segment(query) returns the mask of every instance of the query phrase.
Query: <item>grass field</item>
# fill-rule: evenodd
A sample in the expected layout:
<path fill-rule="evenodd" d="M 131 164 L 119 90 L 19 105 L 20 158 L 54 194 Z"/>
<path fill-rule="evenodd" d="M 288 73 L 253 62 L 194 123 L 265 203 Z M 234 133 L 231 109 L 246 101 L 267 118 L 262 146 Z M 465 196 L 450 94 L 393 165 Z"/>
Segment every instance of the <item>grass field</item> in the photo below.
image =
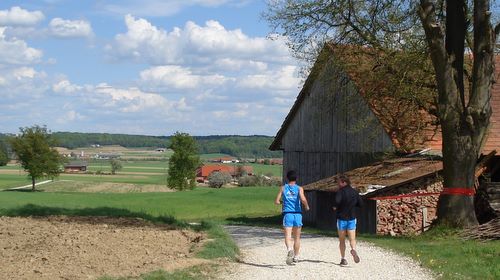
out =
<path fill-rule="evenodd" d="M 2 190 L 8 188 L 17 187 L 27 185 L 31 183 L 31 181 L 25 176 L 27 175 L 19 174 L 0 174 L 0 190 Z"/>
<path fill-rule="evenodd" d="M 86 208 L 96 208 L 105 207 L 117 209 L 125 209 L 133 212 L 144 213 L 155 216 L 173 216 L 177 219 L 192 221 L 197 221 L 206 219 L 219 220 L 244 216 L 255 217 L 274 215 L 279 214 L 280 208 L 272 203 L 278 189 L 273 187 L 256 187 L 250 188 L 214 189 L 200 188 L 191 191 L 168 193 L 127 193 L 123 194 L 101 193 L 77 193 L 15 192 L 0 192 L 0 215 L 19 209 L 28 204 L 74 210 L 80 210 Z"/>
<path fill-rule="evenodd" d="M 281 178 L 282 176 L 283 165 L 268 165 L 253 163 L 246 163 L 245 165 L 253 166 L 252 167 L 255 174 L 265 175 L 270 174 L 273 176 Z"/>

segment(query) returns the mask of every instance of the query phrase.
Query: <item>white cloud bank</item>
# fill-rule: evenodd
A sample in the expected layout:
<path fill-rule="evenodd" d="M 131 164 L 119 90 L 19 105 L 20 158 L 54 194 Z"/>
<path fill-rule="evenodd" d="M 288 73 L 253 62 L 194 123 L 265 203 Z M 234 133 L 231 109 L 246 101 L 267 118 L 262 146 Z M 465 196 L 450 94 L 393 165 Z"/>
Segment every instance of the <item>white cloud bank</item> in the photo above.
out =
<path fill-rule="evenodd" d="M 41 59 L 43 54 L 41 50 L 36 49 L 29 47 L 25 41 L 15 38 L 9 38 L 4 34 L 5 30 L 5 27 L 0 27 L 0 65 L 2 64 L 25 65 L 29 64 L 38 63 Z"/>
<path fill-rule="evenodd" d="M 191 64 L 195 63 L 204 64 L 214 63 L 218 60 L 225 60 L 219 63 L 228 63 L 228 60 L 255 59 L 267 62 L 291 63 L 290 53 L 283 38 L 272 40 L 262 37 L 250 37 L 244 34 L 240 29 L 228 30 L 218 22 L 213 20 L 207 21 L 203 27 L 189 20 L 183 28 L 175 27 L 169 32 L 153 25 L 147 20 L 126 15 L 125 22 L 127 29 L 126 33 L 116 35 L 114 44 L 108 46 L 109 54 L 118 59 L 130 59 L 155 65 L 168 64 Z"/>
<path fill-rule="evenodd" d="M 0 10 L 0 26 L 30 26 L 35 25 L 44 19 L 44 14 L 40 11 L 31 11 L 25 10 L 17 6 L 15 6 L 10 8 L 10 10 Z"/>

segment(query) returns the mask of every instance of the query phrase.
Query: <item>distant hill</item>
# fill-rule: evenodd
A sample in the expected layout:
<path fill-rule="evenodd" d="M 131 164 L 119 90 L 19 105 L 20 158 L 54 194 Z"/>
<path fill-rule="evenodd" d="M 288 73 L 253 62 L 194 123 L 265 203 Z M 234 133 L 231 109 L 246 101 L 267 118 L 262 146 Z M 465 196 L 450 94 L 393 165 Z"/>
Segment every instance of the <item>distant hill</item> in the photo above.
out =
<path fill-rule="evenodd" d="M 219 153 L 228 154 L 237 157 L 246 157 L 250 158 L 259 157 L 281 157 L 283 153 L 274 151 L 269 151 L 268 148 L 275 137 L 257 135 L 251 136 L 223 135 L 217 135 L 215 136 L 194 136 L 199 146 L 200 153 Z M 72 149 L 80 147 L 87 147 L 94 144 L 105 145 L 119 145 L 125 147 L 168 147 L 169 140 L 170 136 L 152 136 L 102 133 L 86 133 L 64 132 L 56 132 L 51 134 L 57 139 L 60 146 Z"/>

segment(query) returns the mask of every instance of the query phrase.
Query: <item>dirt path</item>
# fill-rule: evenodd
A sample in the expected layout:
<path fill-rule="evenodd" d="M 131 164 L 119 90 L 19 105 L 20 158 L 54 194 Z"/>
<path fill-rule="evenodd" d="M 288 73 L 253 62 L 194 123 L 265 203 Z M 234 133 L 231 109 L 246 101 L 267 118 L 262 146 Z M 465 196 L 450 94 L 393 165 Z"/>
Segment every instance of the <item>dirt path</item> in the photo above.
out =
<path fill-rule="evenodd" d="M 300 256 L 301 261 L 295 265 L 289 267 L 285 263 L 285 251 L 281 230 L 264 228 L 240 226 L 228 226 L 227 229 L 242 251 L 242 259 L 240 263 L 228 268 L 226 272 L 220 277 L 224 279 L 284 279 L 288 280 L 293 279 L 423 279 L 434 279 L 433 275 L 410 259 L 382 249 L 365 242 L 359 242 L 357 250 L 361 258 L 361 262 L 357 264 L 353 262 L 352 257 L 348 256 L 349 265 L 344 267 L 339 266 L 340 254 L 338 250 L 338 239 L 307 234 L 302 237 L 302 250 Z"/>
<path fill-rule="evenodd" d="M 32 188 L 32 184 L 28 184 L 30 185 L 20 186 L 22 187 L 17 187 L 6 189 L 9 190 L 14 190 L 27 189 Z M 54 180 L 46 180 L 41 182 L 35 183 L 35 186 L 37 186 L 49 183 L 53 181 Z"/>

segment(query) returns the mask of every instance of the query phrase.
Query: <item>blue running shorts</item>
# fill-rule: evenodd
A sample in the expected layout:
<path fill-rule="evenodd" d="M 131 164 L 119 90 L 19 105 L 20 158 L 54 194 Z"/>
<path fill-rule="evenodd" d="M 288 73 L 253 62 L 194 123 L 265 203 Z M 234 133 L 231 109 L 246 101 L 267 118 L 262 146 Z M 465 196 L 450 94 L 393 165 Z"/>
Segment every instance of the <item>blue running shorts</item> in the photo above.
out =
<path fill-rule="evenodd" d="M 337 229 L 340 230 L 344 231 L 347 230 L 354 230 L 356 229 L 356 225 L 357 221 L 356 219 L 349 220 L 345 220 L 337 219 Z"/>
<path fill-rule="evenodd" d="M 300 213 L 285 213 L 283 217 L 283 227 L 299 227 L 303 226 L 302 219 L 302 214 Z"/>

